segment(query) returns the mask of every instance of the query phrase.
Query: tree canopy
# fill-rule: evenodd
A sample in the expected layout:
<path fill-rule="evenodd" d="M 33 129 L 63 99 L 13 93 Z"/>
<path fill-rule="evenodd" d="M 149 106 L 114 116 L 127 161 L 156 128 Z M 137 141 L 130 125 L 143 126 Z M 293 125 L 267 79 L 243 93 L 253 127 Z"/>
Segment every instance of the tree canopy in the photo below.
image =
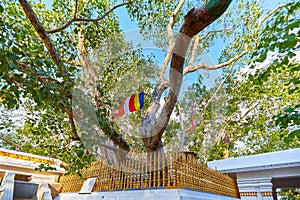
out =
<path fill-rule="evenodd" d="M 110 162 L 124 159 L 130 150 L 153 152 L 162 150 L 168 143 L 181 144 L 179 137 L 185 137 L 183 147 L 198 154 L 204 162 L 210 159 L 219 158 L 228 150 L 233 155 L 270 151 L 299 146 L 299 60 L 296 59 L 299 52 L 299 2 L 290 2 L 279 5 L 272 10 L 264 9 L 260 1 L 243 1 L 213 0 L 196 2 L 192 1 L 148 1 L 144 0 L 119 2 L 105 0 L 97 1 L 93 0 L 85 1 L 80 0 L 66 1 L 54 0 L 50 6 L 41 1 L 17 1 L 5 0 L 0 2 L 0 25 L 1 29 L 0 42 L 1 87 L 0 98 L 2 109 L 11 110 L 21 108 L 27 113 L 22 127 L 16 127 L 11 135 L 6 131 L 14 125 L 6 121 L 15 114 L 5 113 L 1 127 L 7 133 L 0 136 L 5 139 L 2 143 L 36 153 L 60 158 L 71 165 L 75 171 L 92 161 L 94 153 L 99 156 L 104 157 L 114 154 Z M 145 56 L 143 46 L 135 47 L 126 40 L 124 32 L 120 28 L 117 10 L 124 6 L 132 19 L 137 21 L 140 30 L 144 37 L 166 52 L 162 65 L 158 66 L 154 56 Z M 119 119 L 114 118 L 113 114 L 118 98 L 129 96 L 142 90 L 145 90 L 145 109 Z M 224 47 L 218 60 L 219 64 L 212 65 L 205 63 L 201 58 L 220 42 Z M 218 79 L 210 78 L 216 85 L 212 87 L 205 86 L 203 72 L 217 70 L 222 74 Z M 180 92 L 184 79 L 192 79 L 192 72 L 197 73 L 197 78 L 184 94 L 182 99 Z M 193 107 L 195 111 L 196 127 L 192 132 L 188 130 L 190 114 Z M 139 125 L 133 129 L 132 123 Z M 175 111 L 180 119 L 176 118 Z"/>

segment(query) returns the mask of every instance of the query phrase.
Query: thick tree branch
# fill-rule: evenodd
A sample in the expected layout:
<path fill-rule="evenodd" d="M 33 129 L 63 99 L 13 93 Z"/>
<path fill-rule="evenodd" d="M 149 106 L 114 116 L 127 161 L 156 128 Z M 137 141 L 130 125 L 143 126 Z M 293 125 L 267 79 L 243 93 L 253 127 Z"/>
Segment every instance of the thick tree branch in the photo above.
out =
<path fill-rule="evenodd" d="M 37 32 L 39 36 L 42 40 L 46 47 L 49 52 L 52 59 L 55 63 L 56 64 L 60 66 L 60 67 L 63 66 L 63 63 L 58 52 L 57 51 L 50 38 L 49 37 L 47 32 L 41 24 L 33 10 L 27 0 L 18 0 L 24 11 L 26 15 Z"/>
<path fill-rule="evenodd" d="M 68 116 L 68 118 L 70 123 L 72 138 L 72 140 L 76 141 L 81 139 L 80 138 L 79 135 L 78 137 L 76 126 L 74 120 L 72 109 L 72 107 L 68 105 L 64 104 L 64 109 Z"/>
<path fill-rule="evenodd" d="M 143 118 L 141 126 L 141 135 L 143 136 L 143 140 L 146 146 L 147 151 L 154 151 L 158 150 L 161 141 L 161 137 L 168 123 L 173 110 L 176 104 L 177 100 L 180 90 L 182 82 L 183 72 L 183 67 L 187 50 L 192 38 L 215 20 L 224 13 L 230 4 L 231 0 L 210 0 L 206 6 L 199 8 L 194 8 L 186 15 L 184 19 L 184 23 L 181 28 L 178 36 L 176 40 L 172 56 L 170 71 L 170 90 L 168 95 L 164 106 L 158 118 L 156 118 L 152 115 L 147 115 Z M 147 138 L 152 142 L 147 142 Z M 147 144 L 151 144 L 148 147 Z"/>
<path fill-rule="evenodd" d="M 174 26 L 176 17 L 181 9 L 185 1 L 186 0 L 181 0 L 174 11 L 171 15 L 169 21 L 167 28 L 168 36 L 168 52 L 166 56 L 163 64 L 161 68 L 159 76 L 156 82 L 156 85 L 151 97 L 150 104 L 145 114 L 146 117 L 142 120 L 142 124 L 140 130 L 146 148 L 150 146 L 151 146 L 152 141 L 151 136 L 147 136 L 146 132 L 152 131 L 150 130 L 146 131 L 147 127 L 153 127 L 153 120 L 160 106 L 159 102 L 163 93 L 169 85 L 169 80 L 163 80 L 164 75 L 167 67 L 170 61 L 174 48 L 174 38 L 172 30 L 173 26 Z M 162 147 L 162 143 L 160 140 L 157 145 L 161 147 Z M 149 148 L 146 150 L 151 151 L 155 151 L 158 149 L 149 149 Z"/>
<path fill-rule="evenodd" d="M 82 65 L 87 71 L 92 82 L 94 86 L 93 90 L 93 97 L 96 103 L 96 107 L 99 108 L 101 107 L 99 100 L 100 96 L 99 92 L 97 88 L 97 82 L 99 79 L 99 77 L 95 69 L 92 65 L 88 54 L 85 48 L 84 43 L 84 35 L 82 35 L 81 31 L 79 31 L 78 36 L 78 49 L 82 58 Z M 126 141 L 118 132 L 113 126 L 113 124 L 106 119 L 100 116 L 97 116 L 99 125 L 102 130 L 110 139 L 114 144 L 120 148 L 118 152 L 119 154 L 123 154 L 124 155 L 128 152 L 130 151 L 130 147 L 128 143 Z M 119 151 L 122 150 L 122 152 Z"/>
<path fill-rule="evenodd" d="M 128 4 L 128 2 L 124 2 L 126 3 L 123 3 L 116 5 L 106 12 L 106 13 L 99 17 L 94 19 L 82 18 L 77 18 L 76 15 L 77 9 L 75 9 L 73 16 L 74 17 L 63 25 L 61 27 L 46 31 L 50 34 L 59 32 L 67 28 L 74 22 L 97 22 L 103 19 L 116 9 L 120 7 L 124 6 Z M 77 0 L 76 3 L 77 5 Z"/>
<path fill-rule="evenodd" d="M 217 65 L 211 66 L 207 65 L 203 63 L 201 63 L 195 66 L 190 66 L 184 69 L 183 74 L 184 75 L 188 74 L 189 73 L 194 72 L 200 69 L 209 70 L 214 70 L 222 68 L 230 65 L 231 64 L 235 63 L 237 61 L 246 54 L 249 52 L 246 50 L 242 52 L 242 53 L 226 62 Z"/>

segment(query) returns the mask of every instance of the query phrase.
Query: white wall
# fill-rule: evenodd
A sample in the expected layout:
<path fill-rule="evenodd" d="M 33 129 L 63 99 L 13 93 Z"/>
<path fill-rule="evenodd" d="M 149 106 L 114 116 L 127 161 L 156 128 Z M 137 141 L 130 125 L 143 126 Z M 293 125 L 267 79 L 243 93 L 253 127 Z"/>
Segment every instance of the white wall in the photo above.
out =
<path fill-rule="evenodd" d="M 181 189 L 146 189 L 144 190 L 137 190 L 117 191 L 113 191 L 93 192 L 90 194 L 66 193 L 61 193 L 53 200 L 237 200 L 237 198 L 228 197 L 214 194 L 197 191 Z"/>

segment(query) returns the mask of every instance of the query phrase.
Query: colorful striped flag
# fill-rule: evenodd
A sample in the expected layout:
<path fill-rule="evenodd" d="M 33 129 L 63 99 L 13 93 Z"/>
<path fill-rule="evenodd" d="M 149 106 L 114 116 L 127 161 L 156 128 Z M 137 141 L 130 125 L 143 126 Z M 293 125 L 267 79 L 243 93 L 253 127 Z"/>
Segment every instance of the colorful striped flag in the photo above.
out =
<path fill-rule="evenodd" d="M 125 114 L 128 114 L 135 111 L 140 110 L 143 108 L 144 104 L 144 92 L 141 92 L 141 93 L 134 95 L 130 97 L 125 98 L 119 101 L 122 104 L 115 110 L 114 114 L 115 119 L 116 118 L 121 116 Z"/>

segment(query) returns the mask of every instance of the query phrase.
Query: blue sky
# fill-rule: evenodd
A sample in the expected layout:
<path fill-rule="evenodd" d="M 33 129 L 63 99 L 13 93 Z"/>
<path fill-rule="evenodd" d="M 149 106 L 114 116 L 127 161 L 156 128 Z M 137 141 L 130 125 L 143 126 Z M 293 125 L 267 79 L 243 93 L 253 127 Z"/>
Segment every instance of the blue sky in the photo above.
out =
<path fill-rule="evenodd" d="M 130 19 L 125 8 L 123 7 L 116 10 L 116 13 L 119 17 L 120 28 L 125 32 L 126 38 L 127 40 L 132 42 L 135 44 L 141 43 L 143 48 L 144 46 L 147 50 L 143 53 L 147 54 L 150 52 L 154 54 L 158 60 L 158 64 L 161 64 L 163 61 L 166 53 L 155 48 L 151 41 L 145 41 L 142 36 L 138 33 L 138 29 L 137 22 Z M 184 82 L 182 90 L 186 90 L 188 86 L 195 82 L 199 73 L 204 74 L 204 80 L 208 88 L 213 87 L 215 84 L 214 80 L 220 76 L 223 70 L 217 70 L 206 72 L 208 71 L 200 70 L 196 73 L 190 74 L 184 78 Z M 214 65 L 218 63 L 217 59 L 218 59 L 222 50 L 225 46 L 224 42 L 220 38 L 210 49 L 209 53 L 202 57 L 202 62 L 210 65 Z M 265 0 L 260 2 L 264 8 L 273 9 L 277 6 L 280 0 Z"/>
<path fill-rule="evenodd" d="M 151 41 L 144 40 L 143 36 L 139 34 L 138 26 L 136 21 L 131 20 L 127 13 L 126 7 L 119 7 L 115 12 L 119 17 L 120 28 L 124 31 L 126 40 L 133 42 L 134 46 L 139 44 L 145 49 L 143 54 L 154 54 L 156 58 L 158 65 L 162 63 L 166 54 L 166 51 L 156 48 Z M 208 77 L 208 78 L 203 78 L 209 88 L 214 86 L 214 79 L 220 76 L 222 70 L 208 71 L 200 70 L 196 73 L 190 74 L 185 77 L 183 86 L 183 90 L 187 89 L 187 87 L 196 81 L 199 73 L 204 74 L 204 77 Z M 203 62 L 210 65 L 214 65 L 218 63 L 217 59 L 220 55 L 221 51 L 225 45 L 221 39 L 217 40 L 215 45 L 211 47 L 209 53 L 203 56 L 202 59 Z M 265 8 L 270 9 L 274 9 L 279 3 L 283 1 L 280 0 L 261 0 L 261 5 Z M 52 0 L 45 0 L 47 7 L 51 7 Z M 207 76 L 209 73 L 209 77 Z"/>

